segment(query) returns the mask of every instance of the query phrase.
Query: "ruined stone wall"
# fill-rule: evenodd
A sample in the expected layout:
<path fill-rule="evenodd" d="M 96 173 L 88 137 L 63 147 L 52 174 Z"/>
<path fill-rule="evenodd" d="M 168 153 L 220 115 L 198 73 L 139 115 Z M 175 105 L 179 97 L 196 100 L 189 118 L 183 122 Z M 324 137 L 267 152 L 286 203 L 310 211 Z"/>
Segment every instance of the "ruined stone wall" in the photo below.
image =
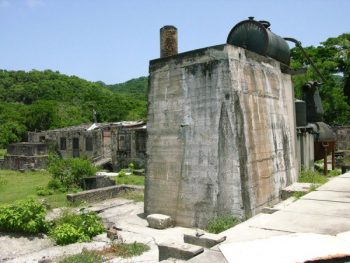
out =
<path fill-rule="evenodd" d="M 218 215 L 231 214 L 241 217 L 248 217 L 257 213 L 263 207 L 278 200 L 281 188 L 296 181 L 298 170 L 295 151 L 296 144 L 294 106 L 294 95 L 290 76 L 280 72 L 279 62 L 230 45 L 222 45 L 180 54 L 174 57 L 155 60 L 150 62 L 149 104 L 147 130 L 148 134 L 147 149 L 147 170 L 145 196 L 145 213 L 162 213 L 172 216 L 178 225 L 202 227 L 206 225 L 208 220 Z"/>
<path fill-rule="evenodd" d="M 336 150 L 341 151 L 350 151 L 350 126 L 337 126 L 339 127 L 334 127 L 332 128 L 336 135 Z"/>
<path fill-rule="evenodd" d="M 103 137 L 103 131 L 100 129 L 89 131 L 83 130 L 75 130 L 64 129 L 60 130 L 51 130 L 39 132 L 32 132 L 28 133 L 28 141 L 33 142 L 40 142 L 44 138 L 45 141 L 56 143 L 59 151 L 63 158 L 68 158 L 73 157 L 73 139 L 78 137 L 79 141 L 79 156 L 85 156 L 91 159 L 95 159 L 102 158 L 103 156 L 104 149 L 102 135 Z M 86 150 L 86 138 L 92 137 L 92 143 L 93 145 L 92 150 Z M 61 138 L 66 138 L 66 149 L 61 149 Z"/>
<path fill-rule="evenodd" d="M 146 140 L 146 130 L 140 129 L 134 129 L 120 126 L 113 129 L 111 135 L 112 157 L 112 162 L 113 170 L 118 171 L 124 168 L 127 168 L 131 161 L 137 167 L 145 167 L 146 159 L 146 149 L 140 149 L 138 142 L 139 138 L 137 137 L 142 133 L 144 136 L 140 139 Z M 124 136 L 124 139 L 121 146 L 120 136 Z M 146 144 L 146 142 L 144 141 L 141 143 Z"/>

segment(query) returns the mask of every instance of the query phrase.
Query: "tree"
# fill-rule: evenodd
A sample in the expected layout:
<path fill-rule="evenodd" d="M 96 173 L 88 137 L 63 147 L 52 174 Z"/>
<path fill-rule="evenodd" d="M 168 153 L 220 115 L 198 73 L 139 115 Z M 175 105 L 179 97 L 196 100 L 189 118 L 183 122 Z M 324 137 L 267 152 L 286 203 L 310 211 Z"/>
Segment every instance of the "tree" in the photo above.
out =
<path fill-rule="evenodd" d="M 305 50 L 315 64 L 318 69 L 326 80 L 320 88 L 320 93 L 325 113 L 324 121 L 332 125 L 339 125 L 350 124 L 350 108 L 349 104 L 350 100 L 349 74 L 350 70 L 349 52 L 350 48 L 350 34 L 343 34 L 335 38 L 329 38 L 316 47 L 312 46 L 306 47 Z M 294 68 L 299 68 L 307 65 L 307 73 L 304 75 L 294 76 L 293 79 L 296 97 L 301 98 L 301 86 L 310 80 L 320 80 L 319 76 L 315 73 L 308 63 L 299 48 L 293 48 L 291 51 L 292 60 L 291 65 Z"/>

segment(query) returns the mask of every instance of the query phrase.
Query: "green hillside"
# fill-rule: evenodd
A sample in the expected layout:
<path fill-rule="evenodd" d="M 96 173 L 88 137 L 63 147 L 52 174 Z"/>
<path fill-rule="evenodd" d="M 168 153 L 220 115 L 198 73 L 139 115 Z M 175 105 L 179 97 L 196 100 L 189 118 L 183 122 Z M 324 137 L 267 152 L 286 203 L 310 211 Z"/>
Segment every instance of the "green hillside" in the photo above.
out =
<path fill-rule="evenodd" d="M 108 85 L 107 88 L 112 91 L 117 93 L 122 94 L 128 95 L 134 98 L 145 100 L 147 99 L 148 79 L 147 77 L 140 77 L 138 78 L 129 80 L 129 81 L 123 83 L 111 85 Z"/>
<path fill-rule="evenodd" d="M 110 88 L 99 83 L 90 82 L 75 76 L 69 76 L 48 70 L 42 71 L 33 70 L 29 72 L 21 71 L 12 71 L 0 70 L 0 148 L 6 147 L 8 143 L 25 140 L 27 131 L 44 130 L 57 128 L 89 122 L 93 122 L 93 110 L 97 111 L 97 122 L 105 122 L 127 120 L 137 120 L 146 118 L 147 105 L 144 86 L 138 94 L 138 87 L 133 85 L 128 93 L 130 85 L 122 84 L 112 85 L 116 86 L 120 85 L 120 91 L 112 92 Z"/>

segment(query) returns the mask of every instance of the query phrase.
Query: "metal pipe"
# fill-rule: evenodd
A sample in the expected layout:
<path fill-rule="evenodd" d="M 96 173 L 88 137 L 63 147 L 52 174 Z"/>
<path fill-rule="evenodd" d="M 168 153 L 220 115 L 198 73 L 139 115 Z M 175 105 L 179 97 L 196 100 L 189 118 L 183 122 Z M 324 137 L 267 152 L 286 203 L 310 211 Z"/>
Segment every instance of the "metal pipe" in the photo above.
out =
<path fill-rule="evenodd" d="M 287 37 L 283 38 L 287 41 L 289 41 L 295 43 L 296 47 L 298 47 L 301 51 L 304 56 L 307 60 L 318 75 L 324 83 L 326 80 L 323 76 L 319 71 L 311 59 L 305 51 L 301 44 L 301 42 L 293 38 Z"/>

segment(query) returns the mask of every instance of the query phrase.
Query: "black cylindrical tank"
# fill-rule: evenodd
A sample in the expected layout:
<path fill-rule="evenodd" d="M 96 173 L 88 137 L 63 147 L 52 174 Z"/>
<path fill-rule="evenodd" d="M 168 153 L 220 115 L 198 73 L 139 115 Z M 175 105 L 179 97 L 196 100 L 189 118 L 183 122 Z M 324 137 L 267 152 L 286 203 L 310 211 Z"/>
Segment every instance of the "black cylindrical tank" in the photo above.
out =
<path fill-rule="evenodd" d="M 295 103 L 296 121 L 296 126 L 299 127 L 305 126 L 307 125 L 306 110 L 306 104 L 304 101 L 300 100 L 296 100 Z"/>
<path fill-rule="evenodd" d="M 249 20 L 245 20 L 239 23 L 233 27 L 229 34 L 227 39 L 227 43 L 244 48 L 259 54 L 271 57 L 282 63 L 289 65 L 290 61 L 290 50 L 288 45 L 286 41 L 281 37 L 271 32 L 269 28 L 270 23 L 266 21 L 256 21 L 250 16 Z"/>

